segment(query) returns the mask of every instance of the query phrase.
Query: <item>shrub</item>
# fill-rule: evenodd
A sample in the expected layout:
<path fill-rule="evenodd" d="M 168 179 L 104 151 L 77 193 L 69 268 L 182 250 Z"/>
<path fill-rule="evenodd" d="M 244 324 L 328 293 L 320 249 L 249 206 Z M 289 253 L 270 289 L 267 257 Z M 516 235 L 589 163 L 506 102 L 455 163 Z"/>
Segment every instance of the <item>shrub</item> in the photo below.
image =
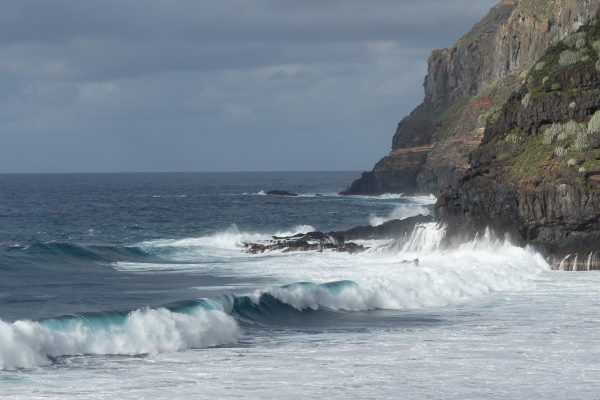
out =
<path fill-rule="evenodd" d="M 599 40 L 592 42 L 592 46 L 597 53 L 600 54 L 600 40 Z"/>
<path fill-rule="evenodd" d="M 581 61 L 582 59 L 582 54 L 577 51 L 565 50 L 560 54 L 559 59 L 559 65 L 565 67 L 563 66 L 567 66 L 575 64 Z"/>
<path fill-rule="evenodd" d="M 578 173 L 584 173 L 586 172 L 586 168 L 584 167 L 580 167 L 578 171 L 580 172 Z"/>
<path fill-rule="evenodd" d="M 583 130 L 576 136 L 574 142 L 573 146 L 575 150 L 580 151 L 584 149 L 588 146 L 587 134 L 587 130 Z"/>
<path fill-rule="evenodd" d="M 546 76 L 542 79 L 542 84 L 546 84 L 548 82 L 549 78 L 550 77 Z"/>
<path fill-rule="evenodd" d="M 567 165 L 570 167 L 572 167 L 576 165 L 576 160 L 572 158 L 567 161 Z"/>
<path fill-rule="evenodd" d="M 585 124 L 581 124 L 572 120 L 563 125 L 563 132 L 568 136 L 577 136 L 586 131 L 585 126 Z"/>
<path fill-rule="evenodd" d="M 541 61 L 537 63 L 534 68 L 535 68 L 536 71 L 541 71 L 539 70 L 545 69 L 543 68 L 547 65 L 546 64 L 544 61 Z"/>
<path fill-rule="evenodd" d="M 563 41 L 567 46 L 580 48 L 584 46 L 585 44 L 585 33 L 583 32 L 579 32 L 574 34 L 573 34 L 564 39 L 564 41 Z M 579 43 L 583 40 L 583 43 L 580 47 Z"/>
<path fill-rule="evenodd" d="M 566 156 L 568 151 L 564 148 L 560 146 L 556 146 L 554 152 L 557 157 L 564 157 Z"/>
<path fill-rule="evenodd" d="M 555 140 L 558 142 L 564 142 L 573 136 L 573 146 L 576 150 L 580 151 L 584 149 L 588 146 L 588 132 L 585 123 L 578 123 L 574 121 L 570 121 L 564 124 L 554 124 L 547 128 L 543 136 L 542 142 L 547 145 L 553 144 Z M 559 146 L 555 150 L 555 154 L 558 156 L 565 156 L 558 150 Z"/>
<path fill-rule="evenodd" d="M 557 141 L 561 141 L 561 142 L 566 140 L 569 136 L 563 129 L 558 135 L 557 137 Z"/>
<path fill-rule="evenodd" d="M 551 145 L 554 141 L 555 139 L 561 131 L 562 126 L 559 124 L 553 124 L 544 132 L 543 143 L 547 145 Z"/>
<path fill-rule="evenodd" d="M 589 121 L 588 123 L 587 130 L 588 133 L 594 135 L 600 133 L 600 110 L 599 110 L 595 112 L 595 113 Z"/>
<path fill-rule="evenodd" d="M 528 105 L 531 97 L 531 93 L 527 93 L 521 100 L 521 103 L 524 108 L 527 108 Z"/>
<path fill-rule="evenodd" d="M 574 101 L 569 104 L 569 109 L 574 110 L 576 107 L 576 102 Z"/>
<path fill-rule="evenodd" d="M 585 47 L 586 43 L 586 42 L 585 38 L 580 38 L 576 41 L 575 46 L 577 49 L 581 49 L 581 48 Z"/>
<path fill-rule="evenodd" d="M 522 71 L 520 75 L 518 76 L 522 79 L 528 78 L 527 77 L 529 73 L 529 70 L 527 69 L 523 71 Z"/>
<path fill-rule="evenodd" d="M 517 134 L 513 133 L 510 133 L 512 134 L 507 135 L 505 140 L 506 140 L 507 143 L 511 143 L 514 144 L 518 142 L 519 138 Z"/>
<path fill-rule="evenodd" d="M 551 85 L 551 89 L 554 90 L 560 90 L 562 86 L 561 85 L 560 83 L 554 83 Z"/>

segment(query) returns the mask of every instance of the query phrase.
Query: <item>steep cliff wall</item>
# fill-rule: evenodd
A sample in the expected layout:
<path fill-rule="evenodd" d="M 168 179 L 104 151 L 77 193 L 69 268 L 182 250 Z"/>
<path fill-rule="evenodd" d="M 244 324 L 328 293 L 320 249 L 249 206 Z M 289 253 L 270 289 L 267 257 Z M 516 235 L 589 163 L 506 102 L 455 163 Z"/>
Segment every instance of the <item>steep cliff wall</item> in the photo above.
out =
<path fill-rule="evenodd" d="M 491 9 L 490 13 L 467 34 L 451 47 L 433 52 L 429 59 L 428 73 L 425 82 L 425 101 L 400 122 L 392 142 L 392 151 L 375 165 L 372 171 L 366 172 L 349 187 L 345 194 L 373 194 L 387 192 L 434 192 L 458 181 L 469 167 L 468 156 L 481 142 L 485 125 L 522 80 L 521 76 L 551 45 L 577 29 L 592 17 L 599 6 L 598 0 L 504 0 Z"/>
<path fill-rule="evenodd" d="M 436 207 L 437 215 L 446 221 L 454 231 L 491 226 L 497 230 L 509 232 L 517 239 L 536 246 L 554 256 L 557 264 L 569 255 L 580 263 L 579 270 L 586 266 L 600 250 L 600 17 L 596 16 L 586 26 L 550 48 L 531 70 L 497 113 L 489 119 L 480 145 L 471 155 L 471 169 L 458 183 L 440 193 Z M 570 265 L 578 265 L 570 260 Z"/>

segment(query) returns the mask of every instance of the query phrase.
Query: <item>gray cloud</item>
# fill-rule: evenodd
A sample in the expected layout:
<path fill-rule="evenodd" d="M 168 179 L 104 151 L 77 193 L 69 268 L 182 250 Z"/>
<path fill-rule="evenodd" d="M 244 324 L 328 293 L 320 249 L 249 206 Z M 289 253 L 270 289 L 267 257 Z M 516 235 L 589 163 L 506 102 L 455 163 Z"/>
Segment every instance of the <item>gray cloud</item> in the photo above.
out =
<path fill-rule="evenodd" d="M 111 0 L 83 2 L 76 0 L 4 2 L 0 7 L 0 95 L 0 172 L 56 171 L 306 169 L 365 169 L 387 150 L 396 122 L 421 100 L 427 55 L 432 49 L 449 45 L 486 13 L 494 0 L 432 0 L 410 1 L 386 0 L 222 0 L 218 1 L 180 0 Z"/>

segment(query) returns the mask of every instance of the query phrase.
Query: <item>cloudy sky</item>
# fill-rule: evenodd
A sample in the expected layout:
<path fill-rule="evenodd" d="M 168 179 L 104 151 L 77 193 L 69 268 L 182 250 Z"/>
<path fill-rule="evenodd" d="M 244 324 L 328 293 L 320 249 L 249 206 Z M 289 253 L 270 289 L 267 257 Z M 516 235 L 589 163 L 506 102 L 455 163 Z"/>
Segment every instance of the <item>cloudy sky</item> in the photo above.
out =
<path fill-rule="evenodd" d="M 369 170 L 374 162 L 388 151 L 397 121 L 421 101 L 427 57 L 431 49 L 449 46 L 483 16 L 497 0 L 52 0 L 20 0 L 0 3 L 0 172 L 180 171 L 303 170 Z"/>

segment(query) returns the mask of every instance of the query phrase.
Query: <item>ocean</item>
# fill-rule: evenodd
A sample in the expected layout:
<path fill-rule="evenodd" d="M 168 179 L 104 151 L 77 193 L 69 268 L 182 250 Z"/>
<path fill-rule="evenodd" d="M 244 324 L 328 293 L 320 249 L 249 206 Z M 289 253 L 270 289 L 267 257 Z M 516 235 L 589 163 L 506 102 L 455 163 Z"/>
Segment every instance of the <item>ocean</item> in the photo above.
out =
<path fill-rule="evenodd" d="M 267 172 L 263 173 L 189 173 L 0 175 L 0 399 L 231 399 L 367 398 L 390 399 L 512 399 L 537 398 L 600 399 L 600 275 L 597 271 L 583 272 L 552 271 L 541 255 L 488 233 L 454 248 L 443 247 L 444 227 L 433 223 L 422 224 L 397 247 L 383 241 L 361 241 L 371 249 L 358 255 L 331 251 L 244 253 L 243 243 L 303 232 L 341 230 L 360 225 L 377 225 L 391 219 L 433 213 L 434 197 L 387 194 L 379 196 L 338 196 L 358 172 Z M 268 196 L 264 192 L 275 189 L 297 192 L 298 197 Z"/>

